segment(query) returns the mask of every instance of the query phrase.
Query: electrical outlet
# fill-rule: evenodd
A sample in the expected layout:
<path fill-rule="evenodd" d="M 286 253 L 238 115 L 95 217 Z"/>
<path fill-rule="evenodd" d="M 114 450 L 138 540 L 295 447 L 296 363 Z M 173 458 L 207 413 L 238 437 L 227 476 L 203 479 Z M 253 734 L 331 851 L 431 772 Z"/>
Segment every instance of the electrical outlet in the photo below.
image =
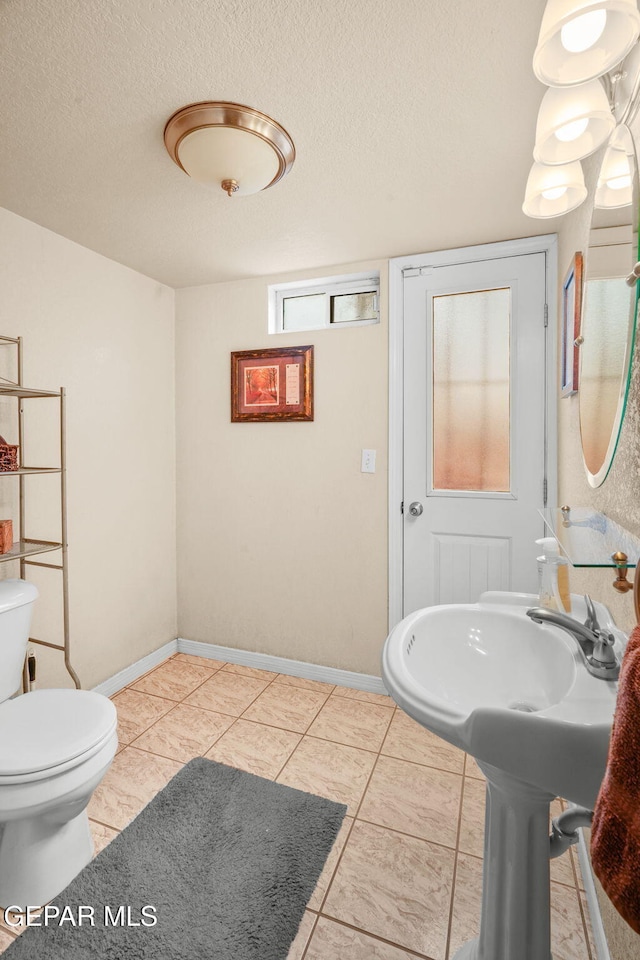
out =
<path fill-rule="evenodd" d="M 376 457 L 376 450 L 366 449 L 362 449 L 361 472 L 366 473 L 375 473 Z"/>

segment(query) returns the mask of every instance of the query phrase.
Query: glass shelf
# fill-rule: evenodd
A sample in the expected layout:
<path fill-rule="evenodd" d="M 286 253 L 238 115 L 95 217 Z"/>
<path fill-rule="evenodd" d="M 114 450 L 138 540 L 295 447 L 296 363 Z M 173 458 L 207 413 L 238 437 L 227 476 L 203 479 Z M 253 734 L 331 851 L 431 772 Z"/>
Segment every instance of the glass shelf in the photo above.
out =
<path fill-rule="evenodd" d="M 635 567 L 640 557 L 640 539 L 603 514 L 588 508 L 571 507 L 567 512 L 561 509 L 540 511 L 546 525 L 553 536 L 557 539 L 562 551 L 574 567 L 602 567 L 615 568 L 616 564 L 612 558 L 612 554 L 619 552 L 627 554 L 627 567 Z"/>
<path fill-rule="evenodd" d="M 0 555 L 0 563 L 23 558 L 43 553 L 61 549 L 62 544 L 57 542 L 43 541 L 37 541 L 29 539 L 23 539 L 14 543 L 12 548 L 7 552 Z"/>
<path fill-rule="evenodd" d="M 2 382 L 0 385 L 0 396 L 6 396 L 17 397 L 22 399 L 31 398 L 47 397 L 50 398 L 55 397 L 60 398 L 60 391 L 31 389 L 17 384 Z"/>
<path fill-rule="evenodd" d="M 7 476 L 33 475 L 46 474 L 52 474 L 61 473 L 61 467 L 22 467 L 14 470 L 0 470 L 0 477 Z"/>

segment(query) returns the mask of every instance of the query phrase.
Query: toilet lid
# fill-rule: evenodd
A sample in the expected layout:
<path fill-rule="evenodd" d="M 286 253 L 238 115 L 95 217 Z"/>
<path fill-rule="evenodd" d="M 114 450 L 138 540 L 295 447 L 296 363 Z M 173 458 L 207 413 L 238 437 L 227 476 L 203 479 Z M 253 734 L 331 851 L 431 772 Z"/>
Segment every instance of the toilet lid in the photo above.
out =
<path fill-rule="evenodd" d="M 31 692 L 0 704 L 0 777 L 27 774 L 55 767 L 82 755 L 92 748 L 114 730 L 117 722 L 117 714 L 114 704 L 105 696 L 89 691 L 54 689 Z"/>

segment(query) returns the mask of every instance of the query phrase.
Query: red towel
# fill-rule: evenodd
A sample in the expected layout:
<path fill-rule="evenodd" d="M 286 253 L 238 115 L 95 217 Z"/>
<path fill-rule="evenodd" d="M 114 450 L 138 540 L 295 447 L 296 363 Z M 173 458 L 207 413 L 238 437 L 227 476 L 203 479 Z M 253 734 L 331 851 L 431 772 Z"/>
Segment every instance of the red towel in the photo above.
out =
<path fill-rule="evenodd" d="M 606 772 L 595 807 L 591 841 L 592 864 L 605 892 L 627 923 L 640 935 L 640 626 L 636 626 L 631 635 L 623 658 Z"/>

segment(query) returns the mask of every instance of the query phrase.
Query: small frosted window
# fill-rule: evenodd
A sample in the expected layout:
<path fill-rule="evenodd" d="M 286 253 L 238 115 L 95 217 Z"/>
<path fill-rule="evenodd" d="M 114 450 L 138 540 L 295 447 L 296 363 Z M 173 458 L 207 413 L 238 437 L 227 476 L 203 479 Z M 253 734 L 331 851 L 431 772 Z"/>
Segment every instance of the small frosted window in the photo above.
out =
<path fill-rule="evenodd" d="M 318 328 L 324 326 L 325 306 L 325 294 L 287 297 L 283 299 L 283 325 L 285 331 L 299 331 Z"/>
<path fill-rule="evenodd" d="M 331 323 L 348 322 L 377 319 L 377 293 L 373 291 L 367 293 L 335 295 L 331 297 Z"/>
<path fill-rule="evenodd" d="M 376 324 L 380 322 L 379 303 L 380 281 L 379 272 L 345 275 L 268 285 L 268 329 L 270 334 L 311 330 L 321 330 L 347 328 L 352 326 Z"/>
<path fill-rule="evenodd" d="M 510 492 L 510 289 L 505 288 L 458 294 L 435 296 L 433 302 L 433 489 L 438 490 Z"/>

